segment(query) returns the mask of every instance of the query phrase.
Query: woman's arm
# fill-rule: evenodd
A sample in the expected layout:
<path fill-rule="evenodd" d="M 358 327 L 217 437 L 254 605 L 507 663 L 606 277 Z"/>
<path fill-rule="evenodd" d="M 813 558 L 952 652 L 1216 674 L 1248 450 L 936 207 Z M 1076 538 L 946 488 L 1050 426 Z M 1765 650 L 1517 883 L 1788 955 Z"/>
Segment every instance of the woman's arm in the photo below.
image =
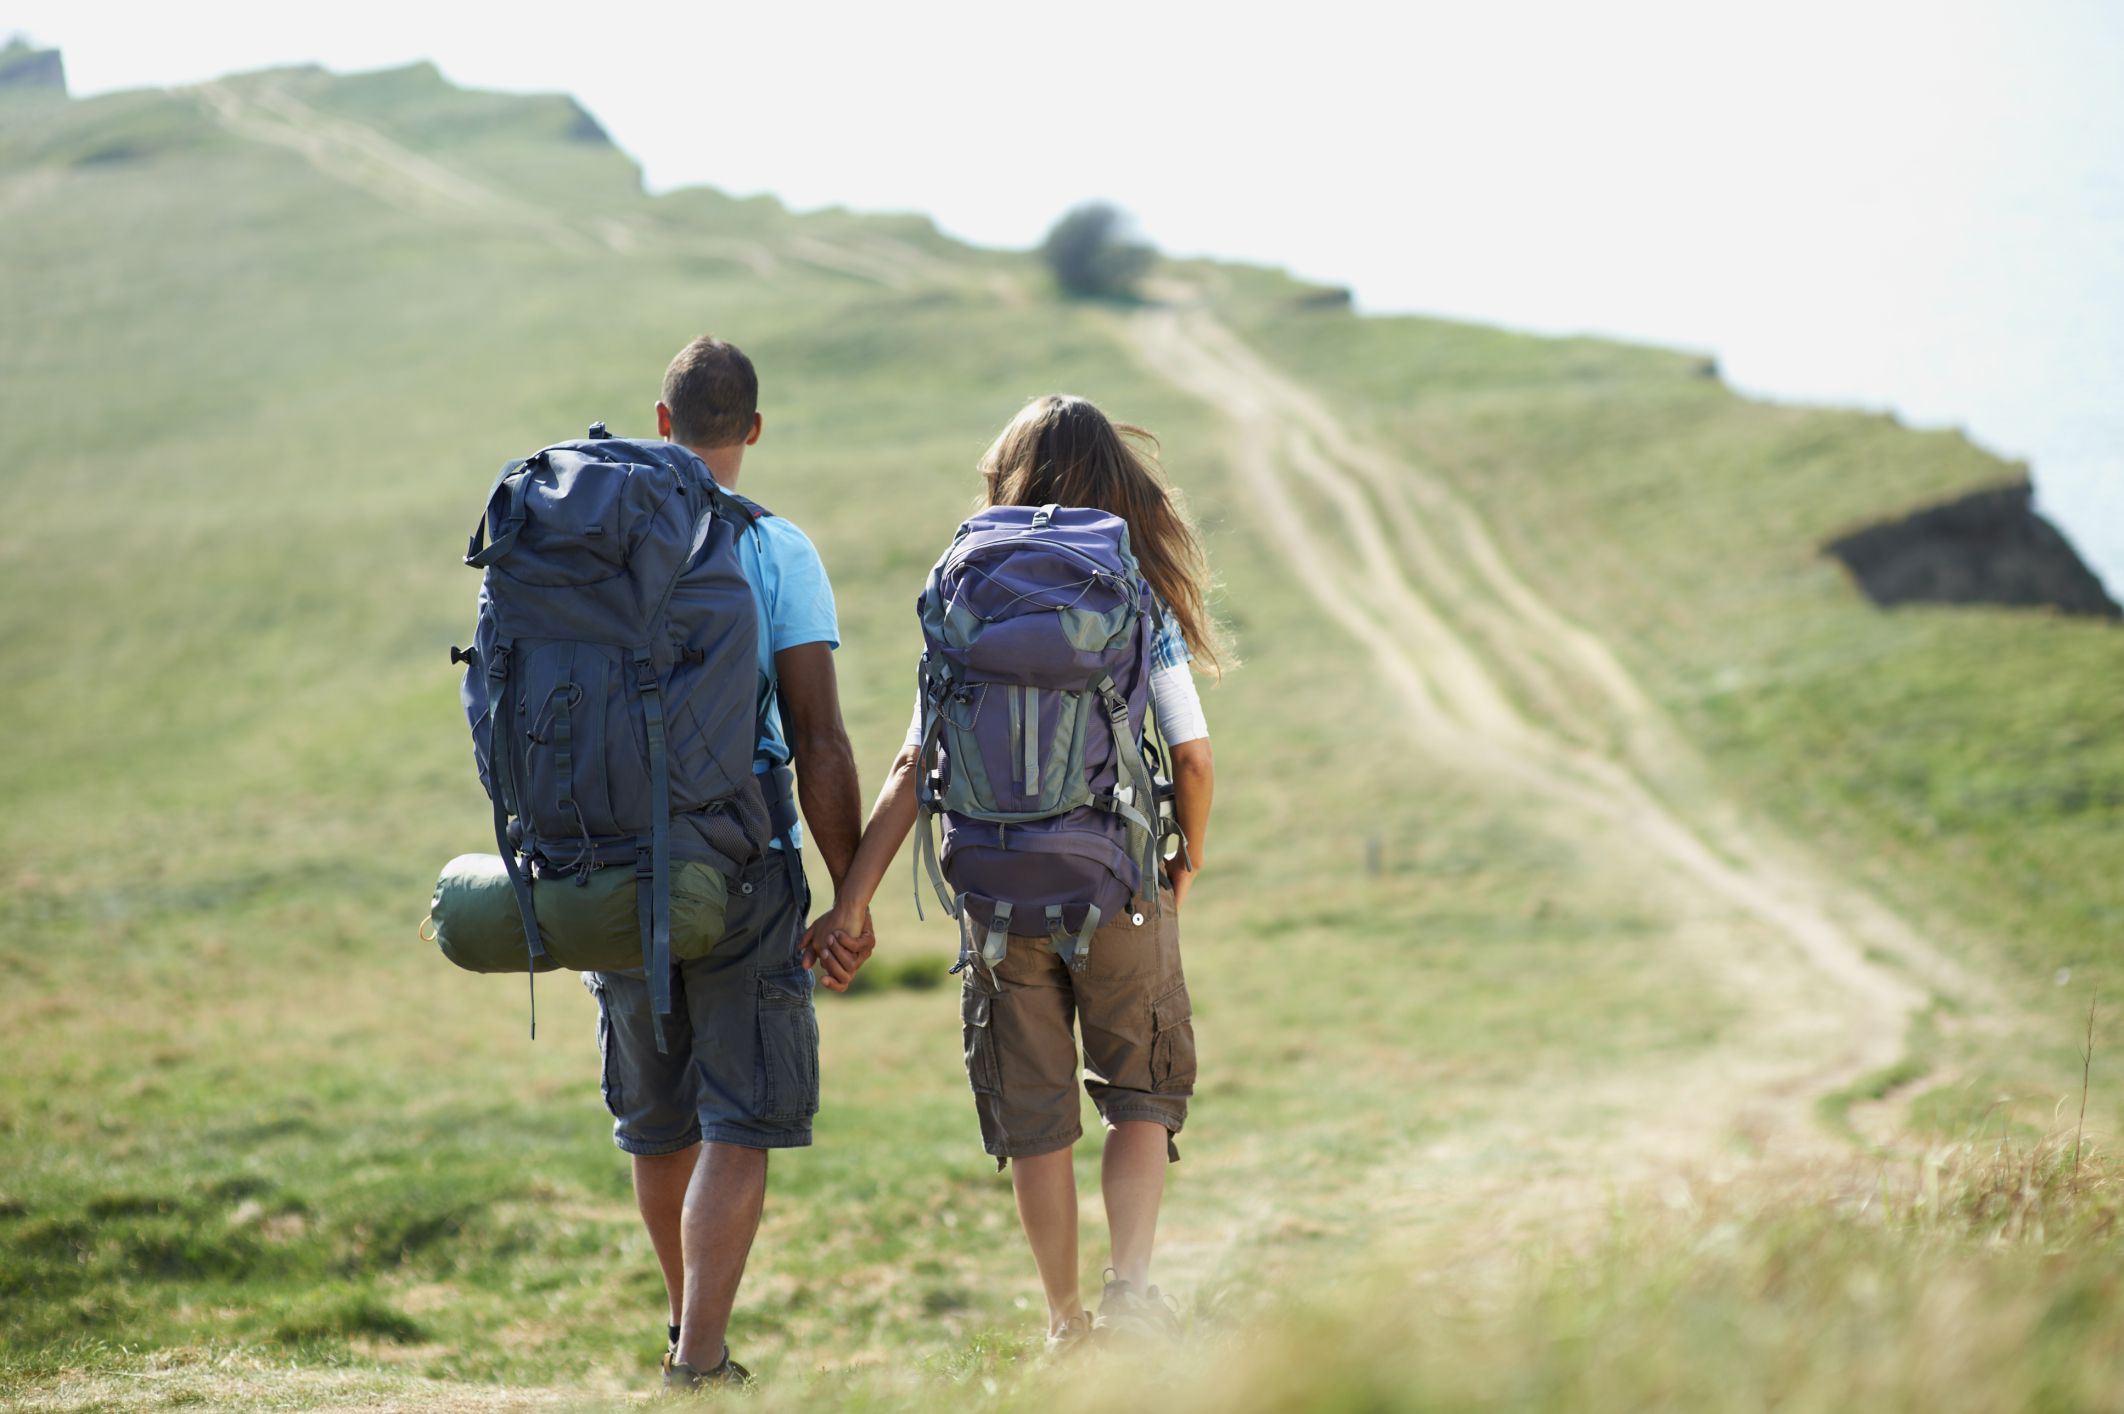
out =
<path fill-rule="evenodd" d="M 915 822 L 917 812 L 916 779 L 918 748 L 906 747 L 895 760 L 874 805 L 850 865 L 837 886 L 834 903 L 807 931 L 804 945 L 807 966 L 823 967 L 822 982 L 832 990 L 843 991 L 876 945 L 868 908 L 891 862 Z"/>
<path fill-rule="evenodd" d="M 1174 786 L 1174 815 L 1186 843 L 1185 850 L 1166 865 L 1176 908 L 1183 905 L 1194 880 L 1207 861 L 1208 824 L 1214 789 L 1213 757 L 1209 738 L 1204 736 L 1170 745 Z"/>

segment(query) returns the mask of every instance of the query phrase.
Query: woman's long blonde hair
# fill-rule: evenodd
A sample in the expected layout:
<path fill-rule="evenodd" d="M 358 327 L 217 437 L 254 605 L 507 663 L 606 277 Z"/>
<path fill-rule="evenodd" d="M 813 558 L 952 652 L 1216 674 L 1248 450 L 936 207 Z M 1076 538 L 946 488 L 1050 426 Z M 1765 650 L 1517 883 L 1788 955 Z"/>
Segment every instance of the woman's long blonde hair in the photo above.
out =
<path fill-rule="evenodd" d="M 1089 400 L 1067 395 L 1049 395 L 1033 400 L 1012 419 L 983 455 L 980 463 L 987 505 L 1060 505 L 1100 509 L 1124 519 L 1140 570 L 1173 615 L 1197 663 L 1219 677 L 1229 650 L 1207 604 L 1213 581 L 1205 553 L 1177 492 L 1167 484 L 1156 457 L 1157 440 L 1141 427 L 1113 422 Z"/>

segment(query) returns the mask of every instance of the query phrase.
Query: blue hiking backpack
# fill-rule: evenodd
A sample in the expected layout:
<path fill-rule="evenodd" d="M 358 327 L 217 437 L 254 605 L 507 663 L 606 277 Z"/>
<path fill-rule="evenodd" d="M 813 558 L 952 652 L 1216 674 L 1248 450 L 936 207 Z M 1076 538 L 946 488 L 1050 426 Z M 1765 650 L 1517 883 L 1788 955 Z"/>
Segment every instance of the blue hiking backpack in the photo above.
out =
<path fill-rule="evenodd" d="M 481 780 L 492 801 L 496 841 L 521 915 L 529 973 L 547 959 L 533 902 L 534 881 L 587 882 L 594 871 L 619 865 L 633 869 L 641 956 L 648 978 L 659 1046 L 670 1009 L 671 881 L 674 860 L 707 864 L 732 877 L 764 851 L 771 833 L 769 810 L 753 768 L 760 713 L 756 600 L 737 556 L 737 538 L 765 513 L 722 490 L 699 458 L 675 445 L 613 438 L 597 423 L 586 440 L 558 443 L 501 469 L 463 561 L 484 572 L 473 647 L 451 651 L 466 667 L 462 690 Z"/>
<path fill-rule="evenodd" d="M 922 724 L 917 773 L 917 856 L 946 912 L 962 924 L 961 966 L 974 959 L 991 970 L 1003 959 L 1010 935 L 1046 937 L 1072 969 L 1083 970 L 1095 931 L 1148 899 L 1157 908 L 1157 873 L 1164 837 L 1175 830 L 1159 813 L 1156 751 L 1147 742 L 1151 642 L 1162 612 L 1132 557 L 1126 522 L 1101 510 L 1049 506 L 991 506 L 962 524 L 917 601 L 926 647 L 918 670 Z M 932 826 L 942 816 L 941 856 Z"/>

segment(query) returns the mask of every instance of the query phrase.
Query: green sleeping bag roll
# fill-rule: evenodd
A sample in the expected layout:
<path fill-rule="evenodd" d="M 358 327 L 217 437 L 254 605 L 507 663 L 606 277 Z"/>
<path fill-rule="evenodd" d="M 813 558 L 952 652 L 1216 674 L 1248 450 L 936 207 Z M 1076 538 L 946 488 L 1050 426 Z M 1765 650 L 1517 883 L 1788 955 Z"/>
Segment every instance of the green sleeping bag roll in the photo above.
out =
<path fill-rule="evenodd" d="M 536 969 L 616 970 L 643 965 L 637 908 L 638 884 L 632 868 L 607 867 L 595 871 L 579 886 L 571 876 L 533 881 L 533 902 L 546 954 Z M 459 967 L 476 972 L 520 972 L 526 969 L 527 947 L 516 897 L 501 857 L 493 854 L 466 854 L 449 861 L 439 876 L 430 909 L 432 936 L 445 957 Z M 705 957 L 723 937 L 729 881 L 712 865 L 688 861 L 671 865 L 671 952 L 679 960 Z"/>
<path fill-rule="evenodd" d="M 442 870 L 433 893 L 428 924 L 422 936 L 431 936 L 445 957 L 461 968 L 477 972 L 519 972 L 526 969 L 526 941 L 517 902 L 503 860 L 496 854 L 465 854 L 452 859 Z M 539 971 L 551 971 L 560 965 L 550 954 L 536 964 Z"/>

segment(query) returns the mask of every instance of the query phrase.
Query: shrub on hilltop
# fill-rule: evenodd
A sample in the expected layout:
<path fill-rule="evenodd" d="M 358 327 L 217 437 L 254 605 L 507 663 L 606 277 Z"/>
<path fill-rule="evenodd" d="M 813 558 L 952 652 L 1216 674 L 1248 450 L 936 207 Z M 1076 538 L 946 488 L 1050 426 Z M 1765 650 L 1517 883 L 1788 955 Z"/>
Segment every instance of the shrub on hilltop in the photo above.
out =
<path fill-rule="evenodd" d="M 1155 248 L 1135 238 L 1129 220 L 1119 208 L 1105 202 L 1088 202 L 1072 208 L 1057 221 L 1044 239 L 1040 252 L 1064 292 L 1081 297 L 1127 298 L 1134 295 L 1136 284 L 1156 260 Z"/>

